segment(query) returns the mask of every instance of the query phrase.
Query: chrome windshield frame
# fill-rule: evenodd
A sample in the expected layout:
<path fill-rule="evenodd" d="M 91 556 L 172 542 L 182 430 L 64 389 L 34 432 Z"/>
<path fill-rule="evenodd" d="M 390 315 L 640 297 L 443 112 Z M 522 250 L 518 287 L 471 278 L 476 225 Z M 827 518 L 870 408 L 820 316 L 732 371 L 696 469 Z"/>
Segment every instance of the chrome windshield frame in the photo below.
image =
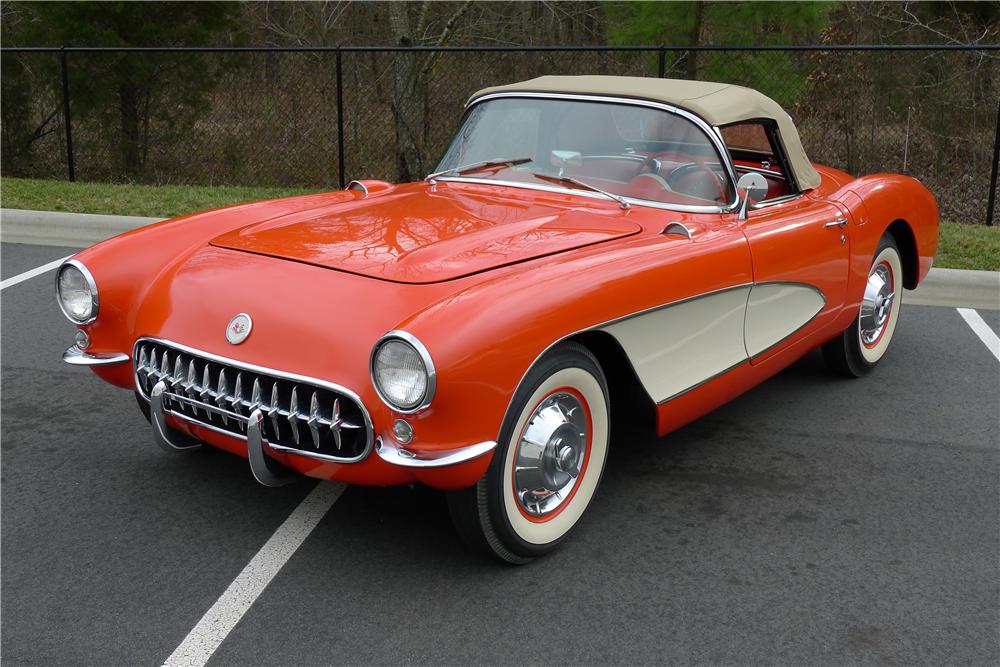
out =
<path fill-rule="evenodd" d="M 465 113 L 478 104 L 491 100 L 505 98 L 529 98 L 595 102 L 639 106 L 656 109 L 682 117 L 694 123 L 703 133 L 718 152 L 733 194 L 733 201 L 723 206 L 714 205 L 709 206 L 674 204 L 622 196 L 628 203 L 643 207 L 690 213 L 731 213 L 739 207 L 735 173 L 732 159 L 718 132 L 701 117 L 687 110 L 667 104 L 646 99 L 570 93 L 549 93 L 518 91 L 494 93 L 473 99 L 466 107 Z M 437 178 L 437 182 L 463 182 L 477 184 L 496 185 L 548 192 L 577 195 L 611 202 L 599 193 L 555 185 L 537 184 L 515 181 L 459 176 L 442 176 Z"/>

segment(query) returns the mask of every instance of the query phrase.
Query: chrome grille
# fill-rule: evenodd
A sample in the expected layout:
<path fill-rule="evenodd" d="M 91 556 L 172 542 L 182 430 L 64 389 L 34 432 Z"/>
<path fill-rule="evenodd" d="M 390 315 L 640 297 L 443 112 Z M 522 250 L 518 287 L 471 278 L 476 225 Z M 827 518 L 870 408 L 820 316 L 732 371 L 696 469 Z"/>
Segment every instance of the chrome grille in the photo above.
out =
<path fill-rule="evenodd" d="M 164 407 L 170 413 L 221 432 L 245 438 L 248 417 L 259 408 L 264 416 L 264 437 L 272 448 L 321 459 L 341 461 L 356 461 L 366 456 L 373 440 L 370 419 L 357 397 L 347 390 L 324 382 L 240 363 L 160 340 L 141 339 L 136 342 L 133 357 L 136 384 L 141 396 L 148 401 L 154 385 L 164 381 Z"/>

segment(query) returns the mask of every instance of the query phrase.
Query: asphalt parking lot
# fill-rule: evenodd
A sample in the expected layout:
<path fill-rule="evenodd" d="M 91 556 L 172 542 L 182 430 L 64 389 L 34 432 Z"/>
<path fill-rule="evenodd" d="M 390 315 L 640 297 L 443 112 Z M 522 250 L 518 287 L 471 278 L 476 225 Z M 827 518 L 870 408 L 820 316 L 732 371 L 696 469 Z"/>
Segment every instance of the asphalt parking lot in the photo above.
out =
<path fill-rule="evenodd" d="M 606 477 L 587 516 L 563 549 L 523 568 L 507 566 L 467 552 L 450 525 L 442 494 L 422 488 L 347 488 L 225 638 L 208 664 L 509 663 L 633 663 L 838 665 L 859 663 L 996 665 L 1000 653 L 1000 364 L 954 308 L 906 306 L 889 355 L 875 373 L 857 382 L 833 378 L 815 353 L 716 412 L 663 439 L 628 431 L 615 433 Z M 54 305 L 51 271 L 2 290 L 2 656 L 5 664 L 86 665 L 162 664 L 317 483 L 309 481 L 275 490 L 256 484 L 244 460 L 212 449 L 174 457 L 157 449 L 131 395 L 59 361 L 74 332 Z M 1 266 L 4 280 L 71 253 L 71 249 L 3 244 Z M 1000 311 L 978 312 L 994 332 L 1000 332 Z"/>

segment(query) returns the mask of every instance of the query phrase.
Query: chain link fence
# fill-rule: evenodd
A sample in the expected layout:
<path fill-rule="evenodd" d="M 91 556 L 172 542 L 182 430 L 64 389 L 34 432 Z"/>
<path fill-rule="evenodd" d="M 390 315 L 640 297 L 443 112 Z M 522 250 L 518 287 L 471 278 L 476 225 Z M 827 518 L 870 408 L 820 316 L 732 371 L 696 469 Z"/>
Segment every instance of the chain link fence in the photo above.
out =
<path fill-rule="evenodd" d="M 997 188 L 996 160 L 1000 142 L 1000 47 L 807 47 L 525 47 L 188 49 L 8 48 L 2 51 L 2 172 L 7 176 L 169 184 L 340 187 L 352 178 L 415 179 L 432 170 L 444 149 L 470 95 L 482 87 L 550 74 L 603 74 L 707 79 L 751 86 L 779 101 L 795 119 L 810 159 L 858 175 L 881 172 L 907 173 L 920 179 L 937 195 L 943 220 L 992 224 Z"/>

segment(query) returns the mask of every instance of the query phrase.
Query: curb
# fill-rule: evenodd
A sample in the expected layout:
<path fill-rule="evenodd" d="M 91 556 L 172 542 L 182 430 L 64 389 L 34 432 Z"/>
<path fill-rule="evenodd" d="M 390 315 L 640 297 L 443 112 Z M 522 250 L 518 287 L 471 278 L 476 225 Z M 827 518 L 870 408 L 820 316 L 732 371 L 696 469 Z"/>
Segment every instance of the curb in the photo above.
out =
<path fill-rule="evenodd" d="M 6 243 L 15 243 L 78 248 L 86 248 L 107 238 L 162 220 L 161 218 L 56 212 L 2 208 L 0 212 L 0 240 Z"/>
<path fill-rule="evenodd" d="M 37 211 L 16 209 L 0 209 L 0 239 L 4 242 L 85 248 L 109 237 L 163 220 L 159 218 Z M 903 300 L 907 304 L 992 309 L 1000 309 L 1000 272 L 933 268 L 916 291 L 904 291 Z"/>
<path fill-rule="evenodd" d="M 903 302 L 912 305 L 923 305 L 980 308 L 985 309 L 1000 309 L 1000 272 L 976 270 L 964 270 L 941 268 L 933 268 L 916 290 L 903 292 Z"/>

